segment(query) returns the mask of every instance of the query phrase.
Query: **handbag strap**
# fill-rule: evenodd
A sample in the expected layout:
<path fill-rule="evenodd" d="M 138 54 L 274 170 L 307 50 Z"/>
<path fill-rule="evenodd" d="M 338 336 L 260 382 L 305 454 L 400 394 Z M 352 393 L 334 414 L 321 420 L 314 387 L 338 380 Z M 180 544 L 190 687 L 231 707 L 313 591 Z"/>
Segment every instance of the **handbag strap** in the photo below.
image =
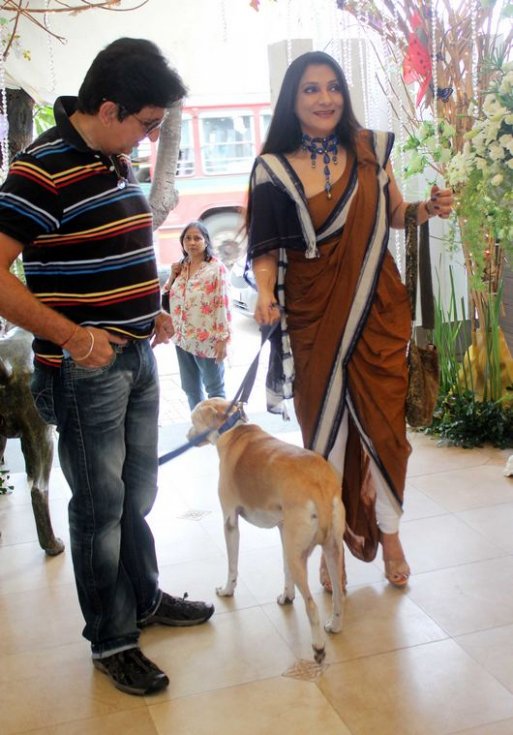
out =
<path fill-rule="evenodd" d="M 406 286 L 410 302 L 412 315 L 412 321 L 415 321 L 417 296 L 417 280 L 420 285 L 421 315 L 421 326 L 426 329 L 434 329 L 435 315 L 431 268 L 429 241 L 429 225 L 427 221 L 420 226 L 420 244 L 418 237 L 417 210 L 420 202 L 407 204 L 405 215 L 406 259 Z"/>

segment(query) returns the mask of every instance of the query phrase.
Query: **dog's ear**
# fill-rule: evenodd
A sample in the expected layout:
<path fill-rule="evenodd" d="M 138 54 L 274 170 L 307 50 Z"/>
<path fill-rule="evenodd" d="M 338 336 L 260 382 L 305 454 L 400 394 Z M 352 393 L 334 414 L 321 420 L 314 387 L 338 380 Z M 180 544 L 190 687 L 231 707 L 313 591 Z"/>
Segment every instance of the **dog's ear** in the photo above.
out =
<path fill-rule="evenodd" d="M 226 406 L 222 405 L 223 406 L 208 406 L 209 410 L 208 425 L 212 426 L 213 428 L 217 429 L 225 422 L 226 418 L 225 414 L 226 410 Z"/>

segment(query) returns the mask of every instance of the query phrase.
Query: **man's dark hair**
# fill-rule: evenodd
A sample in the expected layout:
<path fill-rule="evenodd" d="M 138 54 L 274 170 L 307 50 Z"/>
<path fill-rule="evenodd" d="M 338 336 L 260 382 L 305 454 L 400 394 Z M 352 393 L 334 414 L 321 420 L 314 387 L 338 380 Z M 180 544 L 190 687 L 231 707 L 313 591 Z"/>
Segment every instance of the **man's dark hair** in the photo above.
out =
<path fill-rule="evenodd" d="M 116 40 L 103 49 L 96 57 L 87 72 L 78 94 L 77 110 L 87 114 L 95 114 L 105 100 L 113 101 L 120 106 L 119 120 L 136 113 L 146 106 L 165 108 L 184 97 L 187 91 L 179 74 L 169 66 L 167 61 L 155 44 L 145 39 L 129 38 L 125 37 Z"/>

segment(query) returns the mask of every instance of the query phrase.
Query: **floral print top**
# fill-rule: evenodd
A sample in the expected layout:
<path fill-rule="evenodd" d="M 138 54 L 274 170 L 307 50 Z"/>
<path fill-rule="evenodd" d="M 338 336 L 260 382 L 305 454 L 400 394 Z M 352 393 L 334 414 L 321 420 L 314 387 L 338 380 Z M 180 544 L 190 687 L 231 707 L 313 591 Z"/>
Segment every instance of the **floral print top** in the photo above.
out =
<path fill-rule="evenodd" d="M 227 287 L 227 272 L 223 263 L 214 257 L 208 262 L 203 262 L 198 270 L 189 277 L 189 265 L 185 265 L 170 287 L 170 312 L 175 333 L 172 339 L 182 349 L 199 357 L 216 358 L 215 345 L 220 341 L 226 341 L 230 336 L 230 327 L 231 317 Z"/>

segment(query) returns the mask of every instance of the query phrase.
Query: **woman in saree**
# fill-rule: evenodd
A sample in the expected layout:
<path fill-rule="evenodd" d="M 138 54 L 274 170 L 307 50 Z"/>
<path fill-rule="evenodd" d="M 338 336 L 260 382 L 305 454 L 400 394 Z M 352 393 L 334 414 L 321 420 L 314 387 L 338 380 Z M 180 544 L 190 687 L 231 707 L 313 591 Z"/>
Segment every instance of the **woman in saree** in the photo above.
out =
<path fill-rule="evenodd" d="M 411 313 L 407 293 L 388 247 L 390 228 L 404 228 L 406 204 L 397 186 L 389 160 L 394 134 L 362 129 L 355 117 L 343 71 L 333 58 L 322 52 L 309 52 L 294 60 L 286 72 L 262 154 L 255 161 L 251 177 L 247 212 L 248 258 L 259 293 L 254 317 L 261 326 L 281 322 L 273 333 L 267 386 L 269 411 L 280 411 L 283 399 L 292 398 L 305 446 L 324 455 L 340 474 L 342 498 L 346 509 L 347 525 L 344 539 L 351 552 L 363 561 L 373 560 L 381 543 L 386 579 L 399 588 L 407 584 L 410 573 L 399 535 L 408 457 L 411 450 L 406 433 L 407 347 L 411 334 Z M 417 224 L 434 216 L 449 217 L 452 207 L 452 192 L 433 186 L 430 199 L 417 205 Z M 329 576 L 321 560 L 321 583 L 330 590 Z"/>

